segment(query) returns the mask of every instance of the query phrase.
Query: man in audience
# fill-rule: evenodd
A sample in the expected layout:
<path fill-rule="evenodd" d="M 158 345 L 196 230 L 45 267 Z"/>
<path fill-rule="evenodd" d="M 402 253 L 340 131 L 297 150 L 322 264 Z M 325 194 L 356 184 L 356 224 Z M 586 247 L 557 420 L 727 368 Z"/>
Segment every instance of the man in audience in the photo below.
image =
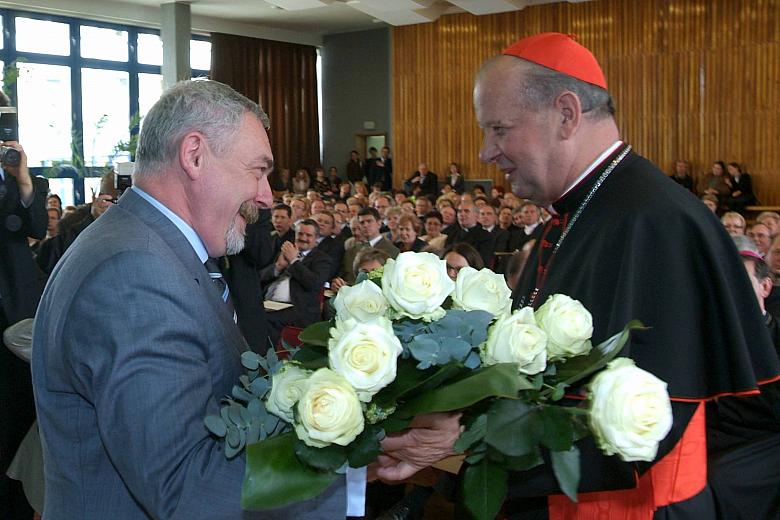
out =
<path fill-rule="evenodd" d="M 326 208 L 325 202 L 321 200 L 316 200 L 311 202 L 310 209 L 310 214 L 312 217 L 317 214 L 325 210 Z"/>
<path fill-rule="evenodd" d="M 753 240 L 762 256 L 765 257 L 769 249 L 771 241 L 770 229 L 766 225 L 757 222 L 750 226 L 747 232 L 747 236 Z"/>
<path fill-rule="evenodd" d="M 418 194 L 422 195 L 428 195 L 434 197 L 438 196 L 438 179 L 436 174 L 430 171 L 427 163 L 420 163 L 417 170 L 406 182 L 407 192 L 414 194 L 417 188 L 419 188 Z"/>
<path fill-rule="evenodd" d="M 292 307 L 268 313 L 269 333 L 272 344 L 277 345 L 281 330 L 285 326 L 305 327 L 319 320 L 321 313 L 321 294 L 324 285 L 333 269 L 334 260 L 324 252 L 315 248 L 320 232 L 317 222 L 306 218 L 296 226 L 296 236 L 295 243 L 285 242 L 275 262 L 261 271 L 261 282 L 267 287 L 265 299 L 285 303 L 291 303 Z"/>
<path fill-rule="evenodd" d="M 663 173 L 621 141 L 603 71 L 591 53 L 565 34 L 545 33 L 522 39 L 483 65 L 477 76 L 474 91 L 475 112 L 484 135 L 480 158 L 484 163 L 495 163 L 506 173 L 516 193 L 552 210 L 552 218 L 528 261 L 535 268 L 524 270 L 514 294 L 514 307 L 539 307 L 553 294 L 565 294 L 581 302 L 593 314 L 593 344 L 602 342 L 634 318 L 648 328 L 633 333 L 621 353 L 666 383 L 674 416 L 670 433 L 660 443 L 654 461 L 634 464 L 602 453 L 591 436 L 577 441 L 582 471 L 576 502 L 562 495 L 549 462 L 527 471 L 509 473 L 508 498 L 500 513 L 510 518 L 600 518 L 604 515 L 693 519 L 717 517 L 706 475 L 706 401 L 759 392 L 761 386 L 780 377 L 780 363 L 768 335 L 743 266 L 722 226 L 685 190 L 664 178 Z M 390 458 L 376 474 L 383 479 L 406 477 L 421 466 L 408 460 L 409 450 L 421 449 L 423 433 L 412 430 L 385 438 L 383 448 Z M 741 512 L 744 518 L 765 518 L 749 506 Z M 587 378 L 566 392 L 578 396 L 588 383 Z M 445 443 L 431 442 L 426 449 L 445 451 Z M 656 494 L 658 482 L 669 483 L 665 492 Z"/>
<path fill-rule="evenodd" d="M 457 229 L 457 214 L 455 209 L 451 206 L 442 206 L 439 211 L 441 213 L 442 217 L 443 226 L 441 232 L 448 235 L 453 232 Z"/>
<path fill-rule="evenodd" d="M 381 232 L 385 232 L 388 230 L 387 225 L 387 217 L 386 213 L 387 209 L 393 206 L 393 202 L 391 197 L 383 194 L 379 195 L 374 199 L 373 206 L 377 211 L 379 215 L 380 219 L 382 223 Z"/>
<path fill-rule="evenodd" d="M 376 147 L 369 147 L 369 157 L 365 160 L 364 165 L 364 176 L 367 182 L 367 186 L 372 186 L 376 181 L 373 177 L 375 170 L 375 164 L 378 160 Z"/>
<path fill-rule="evenodd" d="M 364 174 L 363 164 L 360 158 L 359 154 L 357 150 L 352 150 L 350 153 L 350 157 L 349 161 L 346 166 L 347 178 L 351 183 L 357 182 L 363 180 Z"/>
<path fill-rule="evenodd" d="M 307 200 L 299 196 L 295 196 L 292 200 L 289 205 L 292 211 L 292 217 L 293 225 L 295 225 L 302 220 L 309 217 L 309 204 Z"/>
<path fill-rule="evenodd" d="M 760 222 L 768 227 L 770 231 L 770 234 L 773 238 L 778 235 L 778 231 L 780 231 L 780 214 L 773 212 L 761 212 L 756 218 L 756 222 Z"/>
<path fill-rule="evenodd" d="M 458 224 L 456 228 L 446 233 L 447 235 L 446 245 L 463 242 L 467 243 L 476 249 L 480 255 L 485 266 L 490 267 L 493 265 L 493 261 L 495 248 L 495 237 L 478 225 L 478 211 L 476 205 L 470 201 L 464 201 L 459 205 L 457 214 Z"/>
<path fill-rule="evenodd" d="M 284 242 L 290 242 L 294 241 L 295 233 L 292 227 L 292 210 L 289 205 L 279 204 L 272 209 L 271 222 L 274 229 L 271 233 L 272 249 L 272 256 L 271 261 L 277 257 Z"/>
<path fill-rule="evenodd" d="M 695 193 L 692 179 L 689 174 L 689 166 L 688 161 L 680 159 L 675 162 L 675 171 L 671 178 L 672 180 L 693 193 Z"/>
<path fill-rule="evenodd" d="M 6 472 L 22 439 L 27 432 L 35 417 L 29 366 L 10 352 L 2 342 L 2 333 L 9 326 L 24 319 L 34 317 L 41 290 L 37 282 L 36 268 L 26 237 L 42 239 L 46 233 L 47 217 L 45 206 L 48 184 L 45 179 L 31 176 L 27 164 L 27 158 L 21 146 L 15 142 L 8 141 L 1 144 L 19 150 L 22 160 L 18 166 L 3 165 L 0 171 L 0 518 L 20 519 L 32 517 L 33 511 L 27 502 L 20 482 L 7 477 Z M 5 94 L 0 93 L 0 104 L 6 106 L 10 104 Z"/>
<path fill-rule="evenodd" d="M 423 219 L 433 208 L 430 198 L 426 196 L 421 196 L 416 199 L 415 204 L 415 213 L 419 219 Z"/>
<path fill-rule="evenodd" d="M 356 241 L 349 247 L 345 251 L 344 258 L 339 276 L 345 283 L 350 284 L 354 283 L 355 276 L 354 267 L 350 262 L 354 259 L 360 250 L 366 247 L 376 248 L 385 251 L 391 258 L 395 258 L 399 254 L 399 250 L 388 240 L 380 233 L 380 222 L 379 214 L 375 208 L 364 208 L 359 212 L 358 219 L 359 224 L 363 237 L 363 241 Z"/>
<path fill-rule="evenodd" d="M 382 190 L 388 192 L 392 190 L 392 176 L 393 172 L 392 159 L 390 156 L 390 151 L 389 147 L 385 146 L 381 148 L 381 157 L 373 164 L 374 172 L 374 182 L 382 182 Z"/>
<path fill-rule="evenodd" d="M 244 457 L 226 459 L 223 447 L 202 424 L 205 416 L 219 413 L 220 402 L 243 373 L 239 357 L 247 345 L 234 321 L 229 292 L 213 259 L 239 252 L 244 246 L 244 227 L 255 220 L 258 206 L 271 204 L 271 192 L 267 177 L 274 165 L 266 130 L 268 119 L 258 106 L 227 86 L 213 81 L 189 81 L 178 83 L 164 93 L 145 118 L 138 145 L 133 187 L 124 192 L 121 200 L 81 234 L 50 278 L 35 319 L 32 368 L 39 427 L 44 451 L 46 482 L 45 515 L 54 519 L 119 518 L 200 518 L 245 519 L 240 498 L 245 469 Z M 286 509 L 257 514 L 258 518 L 333 518 L 344 513 L 344 488 Z"/>
<path fill-rule="evenodd" d="M 338 274 L 344 254 L 344 240 L 341 236 L 334 235 L 335 229 L 335 219 L 333 213 L 329 211 L 324 211 L 313 216 L 319 227 L 320 235 L 317 241 L 317 249 L 327 254 L 332 260 L 331 271 L 328 275 L 327 280 L 329 280 Z"/>

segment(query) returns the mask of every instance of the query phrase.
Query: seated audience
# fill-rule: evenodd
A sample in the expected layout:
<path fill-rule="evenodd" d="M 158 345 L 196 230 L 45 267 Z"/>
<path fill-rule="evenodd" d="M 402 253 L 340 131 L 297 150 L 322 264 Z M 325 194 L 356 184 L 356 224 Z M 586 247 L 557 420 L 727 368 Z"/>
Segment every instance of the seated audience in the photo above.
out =
<path fill-rule="evenodd" d="M 710 194 L 705 194 L 700 197 L 701 201 L 705 204 L 705 206 L 713 212 L 711 213 L 717 213 L 719 206 L 719 200 L 717 196 Z"/>
<path fill-rule="evenodd" d="M 709 195 L 716 197 L 719 207 L 726 197 L 730 194 L 731 190 L 727 182 L 726 164 L 722 161 L 717 161 L 713 163 L 710 173 L 703 175 L 698 184 L 698 192 L 700 196 Z"/>
<path fill-rule="evenodd" d="M 493 261 L 494 256 L 495 238 L 481 227 L 477 223 L 478 215 L 476 206 L 473 202 L 463 199 L 458 209 L 458 225 L 451 232 L 448 228 L 447 233 L 448 237 L 446 241 L 447 245 L 460 242 L 468 243 L 478 251 L 483 261 L 484 265 L 491 266 Z"/>
<path fill-rule="evenodd" d="M 385 218 L 382 226 L 380 229 L 385 237 L 392 243 L 394 243 L 400 240 L 398 225 L 401 217 L 404 213 L 403 208 L 395 206 L 394 207 L 388 208 L 385 213 Z"/>
<path fill-rule="evenodd" d="M 445 186 L 449 186 L 454 191 L 458 193 L 463 193 L 465 186 L 465 180 L 463 176 L 460 171 L 460 168 L 458 164 L 452 161 L 449 166 L 449 172 L 446 178 Z"/>
<path fill-rule="evenodd" d="M 400 217 L 398 225 L 399 240 L 393 244 L 402 252 L 412 251 L 419 252 L 426 246 L 426 242 L 420 239 L 418 235 L 422 227 L 419 219 L 414 214 L 405 214 Z"/>
<path fill-rule="evenodd" d="M 733 236 L 744 235 L 746 230 L 746 222 L 744 217 L 739 213 L 731 211 L 724 214 L 721 218 L 721 222 L 728 233 Z"/>
<path fill-rule="evenodd" d="M 305 196 L 310 187 L 310 176 L 307 168 L 299 168 L 293 177 L 291 182 L 292 190 L 295 194 Z"/>
<path fill-rule="evenodd" d="M 743 173 L 739 164 L 735 162 L 730 162 L 727 167 L 727 172 L 726 181 L 730 188 L 730 193 L 725 199 L 726 206 L 729 210 L 739 212 L 744 211 L 745 207 L 756 203 L 756 198 L 753 190 L 751 177 L 748 173 Z"/>
<path fill-rule="evenodd" d="M 329 280 L 337 275 L 345 252 L 344 245 L 344 240 L 334 234 L 335 230 L 335 218 L 332 212 L 325 210 L 313 216 L 319 227 L 320 236 L 317 240 L 317 249 L 327 254 L 332 260 L 332 269 L 327 278 Z"/>
<path fill-rule="evenodd" d="M 423 162 L 418 165 L 418 170 L 412 174 L 410 178 L 406 180 L 404 184 L 407 194 L 415 194 L 426 195 L 436 197 L 439 192 L 437 175 L 433 172 L 429 170 L 428 164 Z"/>
<path fill-rule="evenodd" d="M 439 255 L 444 249 L 447 236 L 441 232 L 443 225 L 442 214 L 435 210 L 430 212 L 425 216 L 424 223 L 426 234 L 420 238 L 428 244 L 423 250 Z"/>
<path fill-rule="evenodd" d="M 418 218 L 422 219 L 429 212 L 434 208 L 431 202 L 431 199 L 425 196 L 421 196 L 416 199 L 415 204 L 415 213 Z"/>
<path fill-rule="evenodd" d="M 773 212 L 769 211 L 765 211 L 760 213 L 756 218 L 756 222 L 759 222 L 765 225 L 770 229 L 770 233 L 772 237 L 778 236 L 778 231 L 780 231 L 780 214 Z"/>
<path fill-rule="evenodd" d="M 693 180 L 689 173 L 689 163 L 685 160 L 680 159 L 675 162 L 675 171 L 671 178 L 672 180 L 693 193 L 694 193 L 693 184 Z"/>
<path fill-rule="evenodd" d="M 304 219 L 309 218 L 310 214 L 310 201 L 302 196 L 294 196 L 289 205 L 292 211 L 292 219 L 294 224 L 296 224 Z"/>
<path fill-rule="evenodd" d="M 333 269 L 333 260 L 325 253 L 315 248 L 320 232 L 316 221 L 307 218 L 296 225 L 296 234 L 295 243 L 286 242 L 282 245 L 280 253 L 274 263 L 264 268 L 260 273 L 261 281 L 266 287 L 265 299 L 285 303 L 291 303 L 292 307 L 267 313 L 271 342 L 276 346 L 283 326 L 305 327 L 319 320 L 321 313 L 320 300 L 323 287 Z"/>
<path fill-rule="evenodd" d="M 316 167 L 315 170 L 315 177 L 311 184 L 311 189 L 318 193 L 319 195 L 323 197 L 332 195 L 330 179 L 327 176 L 325 171 L 323 167 Z"/>
<path fill-rule="evenodd" d="M 485 267 L 482 258 L 476 249 L 472 246 L 466 243 L 461 242 L 448 245 L 442 253 L 441 257 L 445 260 L 446 264 L 447 274 L 453 281 L 457 279 L 457 275 L 463 267 L 471 267 L 479 270 Z"/>
<path fill-rule="evenodd" d="M 273 229 L 271 233 L 272 251 L 271 262 L 276 258 L 281 250 L 282 244 L 286 242 L 293 242 L 295 239 L 295 232 L 293 229 L 292 209 L 288 206 L 283 204 L 278 204 L 272 208 L 271 217 L 271 222 Z"/>
<path fill-rule="evenodd" d="M 498 224 L 500 228 L 509 232 L 513 225 L 513 212 L 511 207 L 507 206 L 504 206 L 500 208 L 498 215 Z"/>
<path fill-rule="evenodd" d="M 765 257 L 768 252 L 771 241 L 771 238 L 769 229 L 766 225 L 756 222 L 747 230 L 747 235 L 756 245 L 762 257 Z"/>
<path fill-rule="evenodd" d="M 330 196 L 334 196 L 338 194 L 342 180 L 339 176 L 337 167 L 331 166 L 328 172 L 328 180 L 330 184 Z"/>

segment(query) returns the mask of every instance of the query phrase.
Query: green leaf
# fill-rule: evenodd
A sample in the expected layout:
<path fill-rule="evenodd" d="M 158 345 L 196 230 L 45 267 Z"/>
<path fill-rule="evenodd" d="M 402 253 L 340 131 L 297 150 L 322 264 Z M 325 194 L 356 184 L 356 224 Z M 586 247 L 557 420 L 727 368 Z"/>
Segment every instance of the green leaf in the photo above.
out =
<path fill-rule="evenodd" d="M 542 423 L 537 413 L 537 408 L 523 401 L 517 400 L 497 400 L 490 408 L 487 415 L 487 429 L 485 437 L 485 442 L 503 454 L 510 456 L 521 456 L 532 452 L 540 441 L 544 433 Z"/>
<path fill-rule="evenodd" d="M 484 399 L 492 397 L 499 397 L 516 398 L 520 390 L 529 389 L 530 385 L 526 379 L 519 375 L 516 364 L 498 364 L 476 370 L 456 382 L 438 387 L 423 394 L 400 406 L 396 414 L 400 417 L 410 417 L 424 413 L 450 411 L 466 408 Z"/>
<path fill-rule="evenodd" d="M 320 472 L 304 465 L 293 452 L 297 438 L 294 433 L 288 433 L 248 446 L 246 450 L 246 468 L 242 491 L 241 506 L 248 510 L 260 510 L 271 509 L 312 498 L 320 494 L 332 484 L 338 476 L 329 472 Z"/>
<path fill-rule="evenodd" d="M 244 367 L 249 370 L 255 370 L 259 367 L 260 361 L 260 356 L 256 353 L 251 351 L 247 351 L 241 354 L 241 362 Z"/>
<path fill-rule="evenodd" d="M 346 449 L 342 446 L 334 444 L 321 448 L 312 447 L 299 440 L 294 447 L 295 453 L 301 461 L 316 469 L 331 471 L 335 471 L 345 464 L 347 460 Z"/>
<path fill-rule="evenodd" d="M 296 352 L 292 359 L 297 362 L 299 362 L 302 368 L 309 370 L 315 370 L 328 366 L 328 358 L 327 349 L 324 350 L 320 347 L 315 347 L 307 345 Z"/>
<path fill-rule="evenodd" d="M 387 433 L 393 433 L 401 431 L 408 428 L 411 418 L 402 419 L 397 417 L 394 415 L 374 425 L 381 428 Z"/>
<path fill-rule="evenodd" d="M 501 455 L 501 462 L 505 468 L 511 471 L 526 471 L 531 469 L 544 463 L 540 450 L 537 448 L 526 454 L 518 457 L 510 457 Z"/>
<path fill-rule="evenodd" d="M 570 385 L 585 378 L 606 366 L 608 362 L 618 355 L 629 338 L 631 330 L 644 328 L 641 322 L 637 320 L 633 320 L 626 324 L 622 331 L 596 346 L 586 355 L 569 358 L 566 362 L 558 364 L 556 376 L 552 379 L 556 383 L 562 383 Z"/>
<path fill-rule="evenodd" d="M 305 328 L 299 335 L 299 338 L 304 344 L 328 347 L 329 331 L 332 325 L 330 321 L 324 321 L 315 323 Z"/>
<path fill-rule="evenodd" d="M 445 382 L 467 371 L 460 364 L 454 363 L 442 366 L 437 369 L 433 368 L 426 370 L 417 370 L 415 361 L 398 359 L 396 379 L 389 385 L 376 394 L 372 401 L 382 408 L 392 408 L 401 397 L 408 398 L 426 391 L 440 386 Z"/>
<path fill-rule="evenodd" d="M 464 452 L 477 442 L 482 440 L 486 434 L 487 426 L 487 414 L 480 414 L 467 423 L 463 432 L 455 443 L 453 449 L 460 454 Z"/>
<path fill-rule="evenodd" d="M 468 466 L 464 473 L 462 493 L 464 498 L 464 505 L 477 520 L 490 520 L 495 519 L 505 498 L 507 487 L 507 472 L 499 465 L 484 457 L 478 464 Z"/>
<path fill-rule="evenodd" d="M 382 428 L 372 425 L 366 425 L 363 432 L 347 447 L 347 454 L 349 465 L 354 468 L 366 466 L 374 461 L 381 452 L 381 448 L 379 440 L 383 433 Z"/>
<path fill-rule="evenodd" d="M 569 451 L 552 451 L 550 452 L 553 471 L 561 489 L 572 501 L 577 502 L 577 491 L 580 478 L 580 455 L 579 450 L 575 445 Z"/>
<path fill-rule="evenodd" d="M 227 428 L 225 423 L 219 416 L 213 415 L 208 415 L 204 420 L 205 425 L 210 432 L 217 437 L 221 438 L 226 436 L 227 432 Z"/>
<path fill-rule="evenodd" d="M 542 444 L 553 451 L 566 451 L 570 449 L 573 443 L 575 436 L 575 427 L 572 423 L 571 416 L 565 407 L 557 406 L 543 406 L 538 411 L 538 416 L 541 421 L 543 429 L 543 434 L 541 438 Z"/>

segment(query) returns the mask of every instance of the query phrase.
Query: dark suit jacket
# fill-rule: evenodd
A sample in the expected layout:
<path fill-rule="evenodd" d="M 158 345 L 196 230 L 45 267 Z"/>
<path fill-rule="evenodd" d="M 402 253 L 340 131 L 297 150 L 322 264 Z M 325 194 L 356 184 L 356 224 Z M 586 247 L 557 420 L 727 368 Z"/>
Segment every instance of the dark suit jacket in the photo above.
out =
<path fill-rule="evenodd" d="M 449 228 L 447 234 L 447 239 L 445 243 L 448 246 L 454 243 L 464 242 L 475 248 L 480 255 L 486 267 L 491 267 L 493 262 L 495 247 L 495 237 L 481 227 L 479 224 L 467 231 L 459 226 Z"/>
<path fill-rule="evenodd" d="M 55 268 L 40 303 L 34 327 L 32 365 L 39 424 L 44 449 L 46 485 L 45 510 L 48 519 L 105 518 L 128 520 L 151 518 L 215 518 L 237 520 L 248 517 L 241 509 L 240 496 L 245 467 L 244 457 L 227 460 L 221 447 L 202 425 L 205 415 L 218 414 L 220 402 L 243 372 L 239 357 L 246 348 L 245 341 L 194 249 L 174 224 L 131 189 L 79 237 Z M 261 518 L 297 518 L 308 513 L 314 518 L 335 518 L 334 510 L 316 512 L 317 504 L 303 503 L 301 507 L 265 512 Z M 343 516 L 343 497 L 338 508 Z"/>
<path fill-rule="evenodd" d="M 228 256 L 221 264 L 222 273 L 230 290 L 231 298 L 235 308 L 239 327 L 250 348 L 254 351 L 260 353 L 265 353 L 270 344 L 268 340 L 268 327 L 264 308 L 262 304 L 262 290 L 258 270 L 259 266 L 265 265 L 273 259 L 270 241 L 264 238 L 268 236 L 271 228 L 269 210 L 262 210 L 256 223 L 247 225 L 246 232 L 245 248 L 239 254 Z"/>
<path fill-rule="evenodd" d="M 28 236 L 42 240 L 46 235 L 48 217 L 45 207 L 45 202 L 48 190 L 48 181 L 39 177 L 33 177 L 34 195 L 30 206 L 25 209 L 21 202 L 16 178 L 7 173 L 4 181 L 0 181 L 0 193 L 6 192 L 0 199 L 0 304 L 9 324 L 34 316 L 41 292 L 38 282 L 37 271 L 27 240 Z"/>
<path fill-rule="evenodd" d="M 464 190 L 465 186 L 465 180 L 463 175 L 458 175 L 454 185 L 452 183 L 452 175 L 448 175 L 446 178 L 446 184 L 452 186 L 454 191 L 460 194 L 462 194 Z"/>
<path fill-rule="evenodd" d="M 330 280 L 329 276 L 333 269 L 333 261 L 330 256 L 315 247 L 303 258 L 293 263 L 287 267 L 286 271 L 290 276 L 290 294 L 291 302 L 303 322 L 294 325 L 304 327 L 319 320 L 321 315 L 320 296 L 324 283 Z M 261 271 L 261 281 L 266 289 L 275 280 L 285 272 L 278 276 L 274 273 L 275 263 L 271 263 Z"/>
<path fill-rule="evenodd" d="M 324 237 L 315 248 L 327 254 L 332 260 L 332 270 L 328 278 L 328 281 L 338 275 L 339 269 L 345 252 L 344 245 L 345 238 L 344 240 L 338 235 L 335 237 Z"/>
<path fill-rule="evenodd" d="M 425 178 L 420 181 L 419 185 L 421 189 L 421 194 L 436 197 L 439 191 L 438 184 L 438 176 L 433 172 L 429 171 L 426 175 Z M 421 176 L 419 171 L 414 173 L 410 179 L 409 178 L 410 189 L 414 190 L 414 184 L 410 181 Z"/>

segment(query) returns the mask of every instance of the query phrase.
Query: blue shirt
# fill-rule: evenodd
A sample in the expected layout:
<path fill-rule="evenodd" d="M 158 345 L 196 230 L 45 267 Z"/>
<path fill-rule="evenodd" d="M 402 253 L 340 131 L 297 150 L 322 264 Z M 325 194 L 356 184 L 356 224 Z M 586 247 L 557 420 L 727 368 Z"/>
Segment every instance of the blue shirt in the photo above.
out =
<path fill-rule="evenodd" d="M 208 258 L 208 254 L 204 244 L 196 231 L 177 215 L 156 199 L 138 187 L 133 185 L 131 189 L 151 204 L 172 222 L 182 233 L 188 241 L 199 258 L 204 264 Z"/>

